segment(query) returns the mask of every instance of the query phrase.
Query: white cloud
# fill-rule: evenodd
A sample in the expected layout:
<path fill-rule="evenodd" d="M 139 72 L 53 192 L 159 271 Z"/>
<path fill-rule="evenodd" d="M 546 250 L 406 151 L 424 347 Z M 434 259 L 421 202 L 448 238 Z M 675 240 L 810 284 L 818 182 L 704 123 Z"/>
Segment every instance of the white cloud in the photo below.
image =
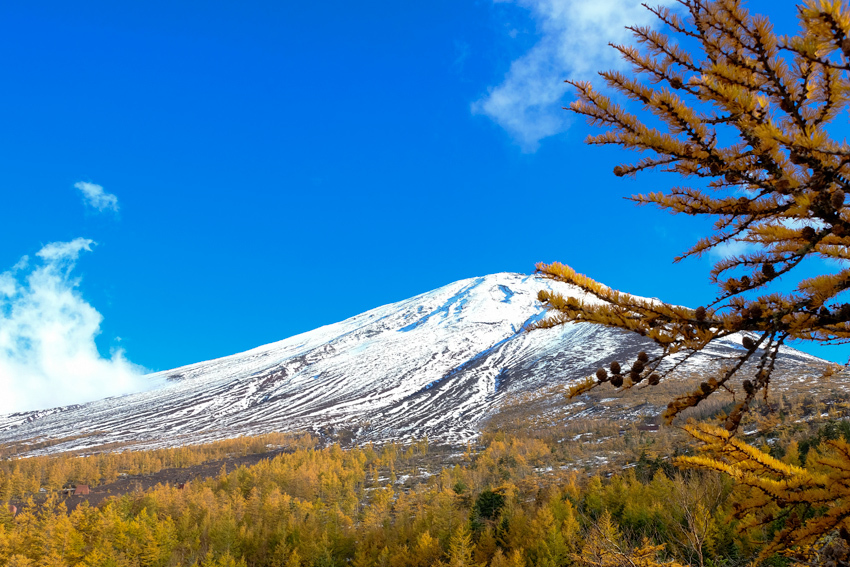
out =
<path fill-rule="evenodd" d="M 709 250 L 709 256 L 716 261 L 741 255 L 753 252 L 757 249 L 757 246 L 749 242 L 738 240 L 730 240 L 719 244 Z"/>
<path fill-rule="evenodd" d="M 714 247 L 709 250 L 709 256 L 713 261 L 717 261 L 736 256 L 753 253 L 759 250 L 766 251 L 764 247 L 758 244 L 742 240 L 749 235 L 749 231 L 745 231 L 739 238 L 724 242 Z M 818 230 L 825 228 L 826 224 L 818 219 L 806 219 L 784 218 L 779 220 L 779 224 L 783 225 L 790 229 L 800 229 L 806 226 L 810 226 Z M 836 267 L 844 268 L 847 264 L 846 260 L 830 258 L 822 258 L 821 261 L 827 266 L 831 268 Z"/>
<path fill-rule="evenodd" d="M 142 369 L 126 360 L 122 351 L 116 350 L 109 358 L 99 355 L 94 339 L 100 332 L 101 314 L 82 297 L 78 289 L 79 280 L 71 278 L 70 274 L 81 252 L 90 250 L 93 241 L 79 238 L 73 241 L 47 244 L 37 254 L 38 260 L 31 265 L 28 259 L 19 262 L 10 270 L 0 274 L 0 387 L 4 393 L 0 400 L 0 414 L 80 403 L 151 387 L 142 376 Z"/>
<path fill-rule="evenodd" d="M 85 203 L 99 211 L 111 210 L 117 212 L 119 208 L 117 197 L 113 194 L 105 192 L 102 186 L 93 183 L 85 182 L 78 182 L 74 184 L 75 188 L 81 191 Z"/>
<path fill-rule="evenodd" d="M 538 43 L 529 51 L 511 64 L 503 82 L 497 86 L 489 88 L 487 94 L 471 105 L 473 113 L 486 115 L 510 133 L 524 151 L 536 151 L 541 139 L 565 131 L 568 124 L 568 113 L 562 109 L 562 98 L 569 87 L 564 83 L 565 79 L 595 80 L 597 71 L 624 67 L 616 52 L 608 43 L 631 43 L 630 32 L 624 29 L 626 25 L 655 25 L 657 19 L 641 5 L 641 0 L 513 0 L 519 5 L 530 10 L 542 34 Z M 660 0 L 651 4 L 673 4 L 673 0 Z"/>
<path fill-rule="evenodd" d="M 89 239 L 78 238 L 70 242 L 58 242 L 45 245 L 36 255 L 46 261 L 58 264 L 64 262 L 69 262 L 73 264 L 79 256 L 80 252 L 85 251 L 91 251 L 91 246 L 95 242 Z"/>

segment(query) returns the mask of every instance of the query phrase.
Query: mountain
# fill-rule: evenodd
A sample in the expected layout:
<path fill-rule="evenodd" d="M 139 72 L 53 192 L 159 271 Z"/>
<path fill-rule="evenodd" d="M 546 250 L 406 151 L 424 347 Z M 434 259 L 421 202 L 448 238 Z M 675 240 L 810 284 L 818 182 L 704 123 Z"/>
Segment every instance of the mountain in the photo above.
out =
<path fill-rule="evenodd" d="M 459 281 L 410 299 L 374 309 L 352 318 L 245 352 L 148 376 L 158 386 L 149 391 L 72 406 L 0 416 L 0 444 L 65 439 L 50 450 L 82 449 L 114 443 L 129 447 L 177 445 L 275 430 L 345 431 L 358 441 L 427 437 L 450 443 L 461 443 L 476 436 L 481 422 L 494 414 L 505 399 L 521 394 L 532 394 L 583 377 L 612 360 L 631 362 L 640 350 L 654 351 L 652 343 L 634 334 L 588 324 L 574 324 L 546 330 L 525 331 L 530 324 L 546 316 L 544 308 L 536 299 L 539 289 L 549 289 L 590 301 L 578 288 L 536 276 L 503 273 Z M 784 346 L 779 365 L 800 375 L 810 374 L 824 361 Z M 706 367 L 711 357 L 741 353 L 739 336 L 713 346 L 710 352 L 695 358 L 688 368 L 693 371 Z M 562 397 L 546 406 L 556 413 Z"/>

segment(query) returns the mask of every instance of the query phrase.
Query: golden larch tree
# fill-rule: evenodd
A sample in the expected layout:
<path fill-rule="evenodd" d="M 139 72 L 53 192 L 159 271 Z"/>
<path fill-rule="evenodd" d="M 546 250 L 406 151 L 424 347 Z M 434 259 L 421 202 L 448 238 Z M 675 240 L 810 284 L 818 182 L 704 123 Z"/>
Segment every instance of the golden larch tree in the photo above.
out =
<path fill-rule="evenodd" d="M 696 389 L 671 401 L 663 416 L 669 421 L 720 390 L 733 393 L 737 402 L 725 425 L 733 432 L 759 392 L 767 393 L 780 347 L 789 341 L 846 342 L 850 339 L 850 304 L 840 302 L 840 294 L 850 286 L 850 209 L 844 204 L 850 176 L 850 145 L 832 139 L 828 126 L 846 110 L 850 92 L 850 12 L 841 0 L 809 0 L 797 8 L 801 31 L 794 37 L 777 37 L 767 17 L 750 15 L 739 0 L 679 0 L 679 9 L 650 8 L 671 35 L 645 27 L 630 27 L 638 46 L 612 45 L 633 68 L 634 73 L 600 72 L 609 89 L 643 106 L 644 118 L 635 115 L 587 82 L 567 81 L 575 87 L 579 98 L 568 107 L 606 130 L 587 139 L 589 144 L 611 144 L 648 154 L 638 162 L 614 167 L 615 176 L 631 176 L 650 169 L 672 172 L 694 183 L 630 198 L 638 204 L 653 204 L 675 213 L 714 217 L 714 230 L 676 260 L 700 255 L 732 241 L 746 244 L 746 250 L 716 262 L 709 275 L 720 291 L 713 301 L 695 309 L 642 299 L 615 291 L 559 263 L 537 265 L 543 275 L 578 286 L 598 301 L 588 302 L 542 290 L 539 297 L 553 312 L 535 328 L 545 328 L 575 321 L 592 322 L 636 332 L 653 340 L 661 349 L 651 357 L 644 353 L 628 367 L 615 364 L 572 388 L 573 396 L 608 382 L 623 388 L 659 382 L 712 342 L 742 332 L 743 353 Z M 802 261 L 811 257 L 832 260 L 832 272 L 797 280 L 794 292 L 785 294 L 776 291 L 777 280 L 794 278 Z M 674 42 L 673 35 L 695 47 L 687 50 Z"/>
<path fill-rule="evenodd" d="M 645 154 L 639 161 L 614 167 L 616 176 L 633 176 L 645 170 L 672 172 L 690 184 L 631 198 L 639 205 L 651 204 L 677 214 L 710 216 L 714 230 L 675 260 L 698 256 L 730 243 L 744 243 L 743 250 L 717 261 L 708 275 L 719 291 L 711 302 L 693 309 L 619 293 L 559 263 L 537 265 L 542 275 L 577 286 L 593 298 L 590 302 L 541 290 L 539 297 L 553 312 L 536 328 L 547 328 L 570 322 L 591 322 L 638 333 L 654 341 L 659 348 L 653 356 L 643 352 L 629 366 L 616 362 L 570 388 L 572 397 L 607 383 L 621 389 L 657 384 L 714 341 L 738 335 L 743 352 L 709 376 L 694 390 L 671 400 L 663 415 L 667 422 L 721 390 L 732 394 L 736 402 L 723 427 L 687 426 L 688 432 L 702 442 L 706 455 L 680 458 L 678 464 L 727 473 L 750 495 L 735 513 L 745 529 L 770 526 L 775 530 L 759 560 L 780 552 L 799 565 L 840 564 L 850 556 L 850 448 L 845 442 L 833 441 L 807 469 L 786 464 L 734 437 L 742 420 L 758 395 L 767 395 L 780 347 L 793 340 L 832 344 L 850 341 L 850 306 L 841 299 L 850 284 L 850 211 L 845 202 L 850 189 L 850 145 L 832 136 L 838 118 L 845 119 L 850 95 L 850 10 L 844 0 L 808 0 L 797 6 L 798 34 L 779 38 L 767 17 L 751 15 L 740 0 L 678 0 L 677 8 L 647 7 L 660 21 L 663 32 L 647 27 L 630 27 L 637 45 L 613 45 L 634 72 L 600 72 L 610 91 L 644 107 L 639 117 L 588 82 L 571 81 L 579 98 L 568 107 L 605 131 L 587 138 L 589 144 L 610 144 Z M 810 257 L 829 261 L 817 277 L 801 277 L 801 264 Z M 779 278 L 794 285 L 791 294 L 778 292 Z"/>

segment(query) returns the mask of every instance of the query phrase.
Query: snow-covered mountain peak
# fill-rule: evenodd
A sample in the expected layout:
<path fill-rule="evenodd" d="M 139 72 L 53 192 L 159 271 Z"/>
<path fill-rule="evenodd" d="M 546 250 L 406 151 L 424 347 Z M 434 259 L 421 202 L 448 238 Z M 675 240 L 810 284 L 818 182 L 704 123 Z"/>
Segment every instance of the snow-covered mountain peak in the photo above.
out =
<path fill-rule="evenodd" d="M 545 309 L 537 300 L 538 291 L 546 289 L 590 301 L 578 288 L 534 275 L 502 273 L 459 281 L 409 299 L 379 307 L 348 319 L 241 353 L 149 375 L 160 386 L 150 391 L 53 410 L 0 416 L 0 441 L 20 441 L 40 436 L 53 438 L 91 435 L 59 445 L 61 449 L 112 442 L 173 445 L 273 430 L 316 429 L 322 427 L 349 429 L 365 441 L 426 436 L 459 443 L 476 435 L 479 422 L 492 413 L 507 394 L 534 390 L 586 376 L 601 364 L 616 358 L 626 360 L 648 345 L 644 339 L 615 330 L 581 323 L 526 333 L 527 326 L 545 316 Z M 784 358 L 804 366 L 819 360 L 787 348 Z M 732 342 L 717 348 L 737 349 Z"/>

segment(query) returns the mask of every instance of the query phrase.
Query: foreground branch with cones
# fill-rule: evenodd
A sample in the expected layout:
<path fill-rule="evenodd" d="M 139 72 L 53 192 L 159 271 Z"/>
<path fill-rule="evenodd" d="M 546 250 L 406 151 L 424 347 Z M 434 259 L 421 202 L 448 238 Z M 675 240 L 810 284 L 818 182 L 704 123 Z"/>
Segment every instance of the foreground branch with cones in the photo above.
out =
<path fill-rule="evenodd" d="M 612 45 L 634 69 L 631 75 L 611 71 L 600 73 L 609 89 L 643 105 L 646 120 L 632 114 L 587 82 L 570 81 L 579 96 L 568 108 L 607 130 L 588 139 L 589 144 L 611 144 L 649 154 L 638 162 L 614 167 L 615 176 L 631 176 L 649 168 L 675 173 L 694 182 L 693 186 L 631 197 L 637 204 L 654 204 L 671 212 L 714 217 L 714 232 L 694 244 L 677 261 L 734 242 L 746 244 L 745 252 L 719 260 L 708 275 L 720 291 L 712 303 L 692 309 L 637 298 L 612 290 L 562 264 L 538 264 L 539 273 L 575 285 L 597 300 L 591 303 L 543 291 L 539 297 L 553 312 L 535 328 L 546 328 L 574 321 L 592 322 L 639 333 L 655 341 L 661 352 L 652 358 L 644 354 L 624 369 L 619 363 L 574 387 L 571 396 L 608 383 L 625 388 L 658 382 L 712 342 L 740 333 L 744 353 L 711 376 L 696 390 L 671 401 L 663 416 L 669 421 L 722 389 L 735 395 L 736 404 L 724 426 L 734 432 L 758 395 L 769 388 L 779 348 L 790 340 L 834 344 L 850 341 L 850 306 L 839 297 L 850 285 L 850 211 L 845 203 L 850 187 L 850 145 L 832 140 L 828 128 L 846 110 L 850 96 L 850 12 L 842 1 L 810 0 L 797 8 L 801 29 L 796 37 L 777 37 L 766 17 L 750 15 L 739 0 L 679 0 L 680 9 L 649 8 L 672 35 L 642 27 L 630 27 L 638 46 Z M 830 259 L 835 271 L 797 281 L 795 291 L 786 294 L 775 292 L 777 280 L 794 278 L 803 259 Z M 687 52 L 672 40 L 673 36 L 699 47 Z M 647 125 L 650 119 L 664 128 Z"/>
<path fill-rule="evenodd" d="M 670 34 L 643 27 L 630 27 L 637 46 L 612 45 L 634 70 L 630 75 L 612 71 L 600 73 L 609 90 L 643 106 L 643 116 L 635 115 L 587 82 L 569 81 L 579 98 L 568 107 L 606 131 L 588 138 L 589 144 L 614 145 L 648 155 L 636 163 L 617 165 L 612 172 L 621 178 L 651 169 L 678 174 L 691 184 L 630 198 L 639 205 L 652 204 L 676 214 L 709 216 L 715 220 L 712 233 L 693 244 L 677 261 L 737 242 L 744 251 L 716 261 L 708 275 L 719 291 L 711 303 L 692 309 L 619 293 L 560 263 L 538 264 L 539 273 L 582 289 L 586 301 L 541 290 L 538 298 L 552 310 L 549 317 L 533 328 L 548 328 L 571 322 L 590 322 L 634 332 L 653 340 L 658 347 L 651 356 L 642 351 L 634 361 L 618 361 L 571 386 L 570 398 L 607 384 L 624 389 L 654 386 L 716 340 L 741 340 L 741 354 L 724 362 L 695 389 L 670 401 L 663 415 L 667 423 L 720 391 L 733 395 L 735 402 L 722 427 L 686 425 L 707 455 L 678 458 L 678 465 L 728 474 L 748 496 L 733 512 L 743 530 L 763 529 L 767 542 L 755 563 L 779 553 L 794 565 L 847 565 L 850 559 L 850 445 L 835 440 L 804 469 L 785 463 L 735 437 L 743 418 L 760 395 L 767 397 L 780 347 L 791 340 L 833 344 L 850 342 L 850 307 L 841 296 L 850 286 L 850 209 L 845 205 L 850 188 L 850 146 L 831 137 L 829 128 L 846 115 L 850 94 L 850 10 L 844 0 L 808 0 L 797 7 L 800 30 L 794 37 L 777 37 L 767 17 L 750 15 L 740 0 L 678 0 L 678 9 L 648 7 Z M 799 276 L 801 263 L 810 258 L 825 260 L 823 273 L 815 277 Z M 795 284 L 792 293 L 777 292 L 779 279 Z M 685 50 L 673 38 L 693 48 Z"/>

